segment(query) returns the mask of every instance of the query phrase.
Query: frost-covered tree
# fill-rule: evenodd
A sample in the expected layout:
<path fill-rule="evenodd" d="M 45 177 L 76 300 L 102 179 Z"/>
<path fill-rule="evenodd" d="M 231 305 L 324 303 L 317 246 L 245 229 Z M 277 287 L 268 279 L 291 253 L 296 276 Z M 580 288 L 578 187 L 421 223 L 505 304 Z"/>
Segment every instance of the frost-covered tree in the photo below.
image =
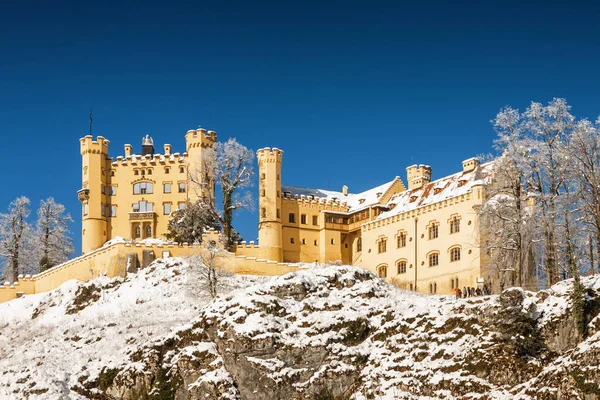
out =
<path fill-rule="evenodd" d="M 29 272 L 28 270 L 31 266 L 31 249 L 27 248 L 32 244 L 31 235 L 32 231 L 27 219 L 30 213 L 30 200 L 26 197 L 19 197 L 9 204 L 8 213 L 0 214 L 0 255 L 4 262 L 4 271 L 5 279 L 11 283 L 16 283 L 19 273 Z"/>
<path fill-rule="evenodd" d="M 235 238 L 235 232 L 232 225 L 234 211 L 243 208 L 250 209 L 253 204 L 253 197 L 248 190 L 252 185 L 254 152 L 237 142 L 235 138 L 231 138 L 225 142 L 217 142 L 213 149 L 207 149 L 203 157 L 201 171 L 190 171 L 190 178 L 192 182 L 201 188 L 206 184 L 205 171 L 214 171 L 214 180 L 221 190 L 221 210 L 214 205 L 209 207 L 222 226 L 224 244 L 226 248 L 230 247 Z"/>
<path fill-rule="evenodd" d="M 600 237 L 600 118 L 594 123 L 584 119 L 577 122 L 574 126 L 572 133 L 569 137 L 566 148 L 567 157 L 570 161 L 571 178 L 577 182 L 581 210 L 588 233 L 588 254 L 590 271 L 594 274 L 594 236 L 596 244 L 596 261 L 600 263 L 600 248 L 597 244 Z"/>
<path fill-rule="evenodd" d="M 565 168 L 561 161 L 560 152 L 565 145 L 567 136 L 571 133 L 576 119 L 570 114 L 570 107 L 565 100 L 555 98 L 547 106 L 534 102 L 522 113 L 509 107 L 502 109 L 493 122 L 499 136 L 498 142 L 511 154 L 517 167 L 523 174 L 523 189 L 530 195 L 535 196 L 537 215 L 539 219 L 539 234 L 543 242 L 543 249 L 546 278 L 550 285 L 556 283 L 559 278 L 559 270 L 557 260 L 557 243 L 558 239 L 556 235 L 557 219 L 556 202 L 562 191 L 561 186 L 563 182 Z"/>
<path fill-rule="evenodd" d="M 508 287 L 517 286 L 535 289 L 533 250 L 533 242 L 534 228 L 531 201 L 523 190 L 521 174 L 509 157 L 505 156 L 494 161 L 494 178 L 487 188 L 487 200 L 480 209 L 480 224 L 482 243 L 482 249 L 486 255 L 487 267 L 489 280 L 495 283 L 494 290 L 501 290 Z"/>
<path fill-rule="evenodd" d="M 204 232 L 211 228 L 218 230 L 220 229 L 219 222 L 210 208 L 210 206 L 200 201 L 193 203 L 188 201 L 183 209 L 172 212 L 168 225 L 168 231 L 166 235 L 167 239 L 172 240 L 178 243 L 201 243 Z"/>
<path fill-rule="evenodd" d="M 40 270 L 40 272 L 44 271 L 69 259 L 74 252 L 74 249 L 68 225 L 72 220 L 70 214 L 66 213 L 64 205 L 55 202 L 54 198 L 50 197 L 41 201 L 37 214 L 37 219 L 35 235 L 36 241 L 36 249 Z"/>

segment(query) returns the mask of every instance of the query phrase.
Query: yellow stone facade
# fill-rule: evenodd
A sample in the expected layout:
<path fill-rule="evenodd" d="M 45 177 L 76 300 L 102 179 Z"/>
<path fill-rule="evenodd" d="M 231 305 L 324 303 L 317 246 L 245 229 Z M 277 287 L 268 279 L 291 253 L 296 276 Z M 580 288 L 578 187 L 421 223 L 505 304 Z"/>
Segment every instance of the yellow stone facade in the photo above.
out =
<path fill-rule="evenodd" d="M 82 253 L 84 254 L 101 247 L 107 241 L 116 237 L 137 240 L 149 238 L 162 238 L 166 234 L 170 213 L 183 205 L 187 201 L 202 199 L 207 202 L 214 202 L 214 188 L 213 171 L 202 171 L 202 158 L 205 150 L 212 148 L 217 139 L 216 132 L 200 128 L 186 132 L 185 138 L 185 153 L 173 152 L 170 144 L 165 144 L 162 153 L 155 152 L 153 140 L 149 137 L 143 138 L 141 152 L 136 154 L 133 147 L 127 143 L 124 147 L 124 156 L 109 157 L 109 141 L 99 135 L 95 141 L 91 135 L 80 139 L 80 151 L 82 159 L 82 189 L 77 192 L 82 205 Z M 190 186 L 190 177 L 191 173 L 203 179 L 203 185 Z"/>

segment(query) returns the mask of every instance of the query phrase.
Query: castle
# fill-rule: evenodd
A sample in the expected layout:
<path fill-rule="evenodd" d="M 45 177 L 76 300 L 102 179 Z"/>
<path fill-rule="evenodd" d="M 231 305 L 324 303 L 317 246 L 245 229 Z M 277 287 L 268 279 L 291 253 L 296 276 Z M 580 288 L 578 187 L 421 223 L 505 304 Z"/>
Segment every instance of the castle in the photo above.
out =
<path fill-rule="evenodd" d="M 282 184 L 283 151 L 276 148 L 264 148 L 257 151 L 259 171 L 258 201 L 259 205 L 258 242 L 242 242 L 234 246 L 224 259 L 224 268 L 234 273 L 277 275 L 298 270 L 300 263 L 341 263 L 361 266 L 405 289 L 434 294 L 452 294 L 456 288 L 487 286 L 495 291 L 499 290 L 498 277 L 486 268 L 486 253 L 482 252 L 478 210 L 486 197 L 486 186 L 492 179 L 492 163 L 481 165 L 476 158 L 464 160 L 458 173 L 432 181 L 430 166 L 414 164 L 406 169 L 406 186 L 399 175 L 388 182 L 359 193 L 352 193 L 346 185 L 339 191 L 303 188 Z M 0 303 L 19 296 L 53 289 L 70 279 L 87 280 L 99 275 L 124 276 L 139 266 L 145 266 L 157 257 L 186 256 L 204 251 L 203 245 L 189 244 L 177 245 L 164 240 L 171 212 L 197 200 L 212 204 L 215 200 L 214 171 L 204 169 L 202 159 L 213 147 L 217 139 L 216 132 L 199 128 L 185 134 L 185 153 L 173 153 L 171 145 L 165 143 L 163 154 L 156 154 L 152 138 L 146 136 L 142 141 L 141 154 L 136 154 L 132 145 L 124 145 L 124 156 L 109 157 L 108 140 L 99 135 L 95 141 L 91 135 L 79 140 L 82 160 L 82 188 L 77 192 L 82 205 L 82 256 L 31 277 L 22 277 L 11 286 L 0 287 Z M 218 232 L 208 232 L 204 241 L 218 241 Z"/>

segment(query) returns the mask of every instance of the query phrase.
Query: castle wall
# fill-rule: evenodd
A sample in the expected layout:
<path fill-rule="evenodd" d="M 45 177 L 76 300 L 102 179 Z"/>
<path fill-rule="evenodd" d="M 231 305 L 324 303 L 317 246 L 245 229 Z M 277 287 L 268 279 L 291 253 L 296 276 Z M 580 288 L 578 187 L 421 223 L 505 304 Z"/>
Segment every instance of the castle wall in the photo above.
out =
<path fill-rule="evenodd" d="M 457 280 L 460 289 L 466 286 L 477 287 L 478 279 L 482 276 L 479 246 L 478 217 L 475 207 L 483 202 L 482 186 L 475 186 L 471 192 L 414 210 L 365 224 L 362 229 L 362 260 L 361 265 L 377 274 L 381 268 L 386 267 L 386 280 L 413 291 L 415 282 L 415 269 L 417 273 L 417 290 L 424 293 L 452 294 Z M 460 219 L 460 230 L 456 233 L 450 233 L 450 221 L 455 216 Z M 429 239 L 429 226 L 438 223 L 438 238 Z M 397 248 L 397 237 L 402 232 L 406 232 L 406 246 Z M 429 255 L 438 252 L 439 265 L 429 267 Z M 460 248 L 460 261 L 451 261 L 451 248 Z M 386 251 L 379 253 L 378 241 L 387 238 Z M 397 264 L 401 261 L 407 261 L 406 273 L 399 273 Z"/>

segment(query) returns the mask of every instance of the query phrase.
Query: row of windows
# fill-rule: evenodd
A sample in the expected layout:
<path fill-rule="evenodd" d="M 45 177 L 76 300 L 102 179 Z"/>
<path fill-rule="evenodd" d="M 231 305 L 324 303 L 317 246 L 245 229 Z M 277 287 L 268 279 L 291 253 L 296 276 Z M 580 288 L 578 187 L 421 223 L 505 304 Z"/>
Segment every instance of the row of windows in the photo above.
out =
<path fill-rule="evenodd" d="M 397 274 L 405 274 L 407 271 L 407 260 L 401 260 L 396 263 L 397 269 Z M 439 253 L 436 252 L 429 255 L 428 260 L 430 268 L 431 267 L 439 265 Z M 460 248 L 452 248 L 451 251 L 450 261 L 452 262 L 460 260 Z M 378 269 L 378 276 L 385 278 L 387 274 L 387 266 L 383 266 Z M 458 285 L 458 279 L 456 279 L 456 285 Z M 453 289 L 456 286 L 452 286 Z M 454 285 L 454 283 L 451 284 Z"/>
<path fill-rule="evenodd" d="M 439 234 L 439 223 L 433 223 L 428 229 L 428 237 L 430 240 L 433 239 L 438 238 Z M 457 217 L 453 217 L 451 221 L 450 222 L 450 234 L 452 234 L 460 232 L 460 219 Z"/>
<path fill-rule="evenodd" d="M 153 184 L 149 182 L 138 182 L 133 185 L 133 194 L 153 194 Z M 117 192 L 117 186 L 111 186 L 107 187 L 101 184 L 101 192 L 103 195 L 116 196 Z M 186 193 L 186 182 L 177 182 L 178 193 Z M 163 193 L 167 194 L 171 193 L 172 189 L 172 183 L 163 183 Z M 82 187 L 87 190 L 87 183 Z"/>
<path fill-rule="evenodd" d="M 150 203 L 145 201 L 141 201 L 133 204 L 132 207 L 133 212 L 154 212 L 154 203 Z M 104 203 L 101 207 L 101 216 L 116 217 L 117 213 L 117 205 L 104 205 Z M 172 211 L 172 203 L 163 203 L 163 215 L 170 215 Z M 83 206 L 83 214 L 84 216 L 88 215 L 89 209 L 88 205 L 86 202 Z M 182 209 L 185 208 L 185 202 L 179 202 L 177 205 L 178 209 Z"/>
<path fill-rule="evenodd" d="M 300 219 L 300 223 L 305 225 L 308 224 L 308 219 L 307 214 L 301 214 Z M 289 213 L 288 220 L 291 223 L 295 223 L 296 221 L 295 217 L 295 213 Z M 313 215 L 312 218 L 312 225 L 318 225 L 318 215 Z"/>
<path fill-rule="evenodd" d="M 439 230 L 439 224 L 436 223 L 431 225 L 428 229 L 428 236 L 430 240 L 433 239 L 438 238 Z M 460 230 L 460 219 L 454 217 L 450 222 L 450 234 L 458 233 Z M 397 235 L 397 242 L 396 244 L 397 248 L 401 248 L 406 247 L 407 235 L 404 231 Z M 383 237 L 378 240 L 378 253 L 386 252 L 387 248 L 387 238 Z"/>
<path fill-rule="evenodd" d="M 135 169 L 134 171 L 134 175 L 138 176 L 139 175 L 152 175 L 153 173 L 153 169 L 149 168 L 150 169 Z M 171 168 L 169 167 L 165 167 L 164 169 L 164 173 L 166 174 L 170 174 Z M 185 173 L 185 167 L 182 166 L 178 168 L 180 173 Z M 114 172 L 113 170 L 111 176 L 114 176 Z"/>

